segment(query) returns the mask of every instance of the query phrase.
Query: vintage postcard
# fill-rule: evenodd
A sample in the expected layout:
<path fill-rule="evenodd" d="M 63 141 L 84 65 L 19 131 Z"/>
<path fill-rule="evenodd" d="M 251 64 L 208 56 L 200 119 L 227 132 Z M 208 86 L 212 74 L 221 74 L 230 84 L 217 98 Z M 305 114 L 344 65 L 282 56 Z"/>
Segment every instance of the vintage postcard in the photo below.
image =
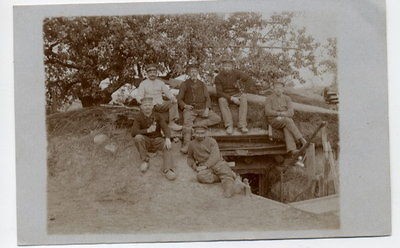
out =
<path fill-rule="evenodd" d="M 224 1 L 14 6 L 14 28 L 18 233 L 18 242 L 22 245 L 47 244 L 226 240 L 368 236 L 391 235 L 386 54 L 385 7 L 382 1 L 302 1 Z"/>

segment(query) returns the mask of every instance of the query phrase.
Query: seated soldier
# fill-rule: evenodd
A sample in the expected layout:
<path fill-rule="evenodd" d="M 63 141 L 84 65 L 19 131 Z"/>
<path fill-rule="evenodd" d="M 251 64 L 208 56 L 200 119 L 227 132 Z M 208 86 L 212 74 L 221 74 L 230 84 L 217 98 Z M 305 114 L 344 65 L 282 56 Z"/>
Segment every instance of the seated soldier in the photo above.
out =
<path fill-rule="evenodd" d="M 151 64 L 146 67 L 147 79 L 141 82 L 138 88 L 138 93 L 136 99 L 139 105 L 144 97 L 149 97 L 153 98 L 154 104 L 154 111 L 162 113 L 168 113 L 169 118 L 168 119 L 170 128 L 175 131 L 180 131 L 183 127 L 175 123 L 179 118 L 178 106 L 177 101 L 175 97 L 170 91 L 165 83 L 161 80 L 157 78 L 157 68 L 155 64 Z M 163 92 L 169 100 L 164 102 L 163 98 Z"/>
<path fill-rule="evenodd" d="M 211 183 L 221 182 L 225 197 L 230 197 L 237 193 L 241 192 L 244 187 L 243 182 L 236 180 L 241 178 L 234 173 L 227 163 L 221 156 L 218 145 L 215 139 L 207 136 L 207 127 L 203 126 L 195 126 L 193 136 L 196 138 L 189 143 L 187 162 L 189 166 L 197 172 L 197 179 L 200 183 L 213 184 Z"/>
<path fill-rule="evenodd" d="M 227 134 L 233 134 L 233 121 L 231 111 L 228 105 L 232 103 L 239 106 L 239 118 L 238 127 L 242 133 L 248 133 L 247 124 L 247 96 L 244 91 L 244 87 L 243 83 L 249 86 L 254 86 L 255 84 L 250 76 L 240 71 L 233 68 L 233 60 L 229 58 L 225 57 L 221 60 L 222 65 L 222 69 L 220 73 L 215 77 L 215 82 L 219 105 L 224 122 Z"/>
<path fill-rule="evenodd" d="M 140 112 L 135 117 L 132 129 L 132 136 L 134 137 L 134 141 L 140 155 L 140 159 L 143 161 L 140 167 L 141 172 L 146 172 L 149 166 L 149 159 L 148 152 L 155 152 L 158 150 L 162 151 L 163 155 L 163 165 L 161 170 L 168 180 L 174 180 L 176 177 L 173 162 L 171 149 L 170 130 L 164 118 L 158 113 L 153 112 L 153 99 L 148 97 L 142 99 Z M 162 137 L 161 130 L 163 131 L 165 138 Z"/>
<path fill-rule="evenodd" d="M 274 128 L 279 129 L 283 129 L 287 150 L 289 154 L 294 155 L 298 152 L 296 145 L 296 142 L 300 142 L 304 146 L 307 142 L 297 127 L 292 118 L 294 114 L 293 104 L 290 97 L 283 94 L 284 88 L 284 84 L 280 82 L 274 83 L 274 89 L 272 94 L 267 97 L 265 104 L 265 113 L 267 117 L 269 124 Z"/>
<path fill-rule="evenodd" d="M 193 124 L 197 125 L 210 126 L 219 123 L 222 119 L 216 113 L 211 110 L 211 100 L 206 86 L 203 82 L 198 79 L 199 74 L 198 71 L 198 67 L 195 65 L 190 65 L 187 69 L 187 73 L 189 78 L 181 84 L 178 96 L 178 101 L 179 105 L 183 111 L 183 129 L 182 134 L 183 138 L 183 142 L 181 150 L 182 153 L 187 153 L 189 143 L 191 139 L 191 135 Z"/>

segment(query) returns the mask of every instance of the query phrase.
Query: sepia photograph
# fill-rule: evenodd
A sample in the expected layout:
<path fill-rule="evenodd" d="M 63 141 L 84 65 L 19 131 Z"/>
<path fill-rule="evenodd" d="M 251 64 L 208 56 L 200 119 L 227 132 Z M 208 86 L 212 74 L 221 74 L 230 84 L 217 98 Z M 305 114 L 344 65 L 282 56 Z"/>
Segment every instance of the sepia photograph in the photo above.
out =
<path fill-rule="evenodd" d="M 47 152 L 48 232 L 57 234 L 117 232 L 181 232 L 273 230 L 339 228 L 339 157 L 338 111 L 339 107 L 337 74 L 335 20 L 331 14 L 285 12 L 277 13 L 237 12 L 163 15 L 51 17 L 43 20 L 43 35 L 46 95 Z M 321 29 L 328 26 L 333 27 L 328 31 Z"/>
<path fill-rule="evenodd" d="M 254 0 L 247 8 L 241 5 L 229 9 L 229 1 L 209 3 L 145 3 L 97 6 L 99 11 L 92 5 L 41 6 L 31 7 L 34 25 L 25 25 L 30 19 L 23 16 L 31 9 L 21 7 L 15 16 L 16 40 L 16 79 L 17 105 L 26 99 L 29 86 L 35 89 L 31 107 L 40 113 L 31 122 L 32 130 L 41 130 L 37 140 L 26 144 L 27 137 L 20 134 L 20 161 L 29 161 L 27 151 L 37 142 L 38 152 L 31 153 L 34 161 L 43 161 L 33 177 L 25 165 L 17 167 L 19 194 L 19 228 L 23 225 L 24 244 L 54 243 L 137 242 L 223 240 L 307 237 L 328 237 L 390 233 L 390 205 L 388 168 L 383 165 L 381 172 L 361 168 L 371 168 L 377 160 L 384 164 L 388 161 L 387 134 L 386 102 L 386 85 L 374 93 L 371 86 L 356 92 L 359 84 L 374 85 L 375 76 L 384 75 L 379 82 L 386 83 L 385 54 L 380 48 L 381 43 L 365 43 L 373 48 L 365 55 L 368 61 L 377 50 L 376 60 L 356 64 L 347 57 L 365 56 L 353 48 L 357 39 L 347 35 L 353 30 L 343 25 L 344 5 L 331 3 L 338 11 L 308 2 L 308 9 L 282 4 L 278 7 Z M 32 227 L 25 224 L 29 213 L 35 220 L 42 236 L 33 239 Z M 29 49 L 34 50 L 35 66 L 29 67 L 28 53 L 23 52 Z M 36 35 L 32 40 L 22 38 L 29 26 Z M 370 40 L 385 39 L 380 26 Z M 36 199 L 32 212 L 23 211 L 30 199 Z M 30 83 L 20 79 L 29 75 L 29 69 L 37 74 Z M 362 211 L 358 208 L 371 194 L 371 204 Z M 364 224 L 368 215 L 379 220 L 369 227 Z M 30 193 L 30 187 L 40 187 L 40 197 Z M 368 13 L 380 21 L 384 14 L 359 11 L 363 14 Z M 28 132 L 29 120 L 16 129 Z M 360 5 L 367 9 L 374 5 L 353 3 L 351 9 Z M 17 107 L 17 118 L 28 107 Z M 369 63 L 382 65 L 367 71 Z M 22 45 L 34 41 L 32 48 Z M 384 151 L 374 157 L 378 148 Z M 374 120 L 382 121 L 378 128 Z M 382 105 L 381 112 L 373 111 Z"/>

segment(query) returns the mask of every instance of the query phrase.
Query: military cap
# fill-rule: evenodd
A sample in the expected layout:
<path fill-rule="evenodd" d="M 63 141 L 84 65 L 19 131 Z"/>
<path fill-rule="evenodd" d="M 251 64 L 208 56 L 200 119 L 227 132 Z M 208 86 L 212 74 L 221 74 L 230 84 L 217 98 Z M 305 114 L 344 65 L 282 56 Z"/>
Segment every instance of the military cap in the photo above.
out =
<path fill-rule="evenodd" d="M 152 71 L 157 71 L 157 65 L 155 64 L 150 64 L 146 66 L 146 72 L 150 71 L 154 70 Z"/>
<path fill-rule="evenodd" d="M 151 97 L 144 97 L 141 101 L 142 105 L 144 103 L 153 103 L 153 98 Z"/>
<path fill-rule="evenodd" d="M 190 69 L 197 69 L 198 71 L 199 67 L 198 64 L 190 64 L 186 66 L 186 72 L 189 72 Z"/>
<path fill-rule="evenodd" d="M 279 85 L 284 86 L 285 86 L 285 83 L 281 81 L 276 81 L 271 84 L 274 86 L 274 87 Z"/>
<path fill-rule="evenodd" d="M 206 126 L 200 125 L 196 125 L 193 127 L 194 131 L 193 136 L 203 137 L 206 136 L 208 129 L 208 127 Z"/>
<path fill-rule="evenodd" d="M 221 65 L 222 64 L 225 63 L 229 63 L 233 64 L 234 62 L 233 58 L 227 55 L 224 55 L 220 60 Z"/>

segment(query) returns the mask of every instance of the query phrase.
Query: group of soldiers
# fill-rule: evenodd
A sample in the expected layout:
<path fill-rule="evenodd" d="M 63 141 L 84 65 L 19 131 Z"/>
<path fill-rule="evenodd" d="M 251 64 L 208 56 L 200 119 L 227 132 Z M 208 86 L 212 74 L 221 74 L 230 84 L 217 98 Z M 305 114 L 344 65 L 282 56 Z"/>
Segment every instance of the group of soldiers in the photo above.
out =
<path fill-rule="evenodd" d="M 211 109 L 211 100 L 206 84 L 199 79 L 199 67 L 194 64 L 187 66 L 188 79 L 181 84 L 177 98 L 172 94 L 166 84 L 157 77 L 158 70 L 156 65 L 152 64 L 146 67 L 147 77 L 139 86 L 136 100 L 140 105 L 140 111 L 135 118 L 132 130 L 132 135 L 142 161 L 140 171 L 145 174 L 149 167 L 149 157 L 148 152 L 162 151 L 163 157 L 163 164 L 160 170 L 168 180 L 175 180 L 177 176 L 176 170 L 171 149 L 171 130 L 182 131 L 183 140 L 181 149 L 182 153 L 187 154 L 187 164 L 197 172 L 197 178 L 200 183 L 210 183 L 221 182 L 225 196 L 230 197 L 236 192 L 240 192 L 243 187 L 239 175 L 232 171 L 227 162 L 222 158 L 216 140 L 208 135 L 208 127 L 221 122 L 221 117 Z M 239 119 L 237 126 L 241 133 L 245 133 L 249 131 L 247 127 L 247 106 L 248 96 L 245 89 L 256 84 L 250 76 L 234 68 L 234 61 L 230 58 L 222 58 L 221 63 L 221 70 L 214 81 L 218 98 L 218 102 L 227 135 L 233 134 L 234 126 L 230 105 L 237 105 L 239 109 Z M 288 154 L 294 156 L 298 151 L 297 147 L 305 145 L 306 141 L 292 119 L 294 113 L 291 98 L 283 94 L 283 84 L 275 83 L 273 94 L 268 97 L 265 103 L 265 114 L 269 123 L 273 128 L 282 129 L 284 133 Z M 179 115 L 179 108 L 183 113 L 183 126 L 178 125 Z M 164 100 L 163 95 L 169 99 Z"/>

